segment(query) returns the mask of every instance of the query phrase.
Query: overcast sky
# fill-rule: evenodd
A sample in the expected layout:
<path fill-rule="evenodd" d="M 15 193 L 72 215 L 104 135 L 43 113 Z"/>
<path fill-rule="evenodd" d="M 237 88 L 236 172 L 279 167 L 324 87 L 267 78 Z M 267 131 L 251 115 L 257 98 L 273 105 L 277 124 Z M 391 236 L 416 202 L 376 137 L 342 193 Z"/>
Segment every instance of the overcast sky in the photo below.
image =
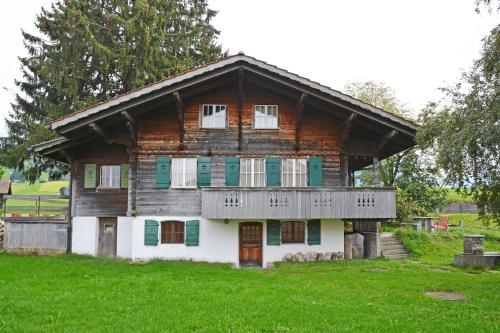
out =
<path fill-rule="evenodd" d="M 346 82 L 371 80 L 384 82 L 395 90 L 397 97 L 416 113 L 429 101 L 441 98 L 438 88 L 455 83 L 462 70 L 466 70 L 479 55 L 481 40 L 499 21 L 499 16 L 475 12 L 474 0 L 419 0 L 409 1 L 393 0 L 306 1 L 250 0 L 209 0 L 211 7 L 220 11 L 213 23 L 221 32 L 220 41 L 225 49 L 231 54 L 242 52 L 341 91 Z M 33 21 L 42 6 L 48 7 L 52 0 L 23 0 L 19 1 L 5 1 L 0 12 L 0 42 L 2 46 L 0 54 L 0 135 L 6 135 L 4 120 L 9 112 L 15 89 L 13 80 L 21 77 L 17 57 L 25 54 L 22 42 L 21 29 L 35 33 Z"/>

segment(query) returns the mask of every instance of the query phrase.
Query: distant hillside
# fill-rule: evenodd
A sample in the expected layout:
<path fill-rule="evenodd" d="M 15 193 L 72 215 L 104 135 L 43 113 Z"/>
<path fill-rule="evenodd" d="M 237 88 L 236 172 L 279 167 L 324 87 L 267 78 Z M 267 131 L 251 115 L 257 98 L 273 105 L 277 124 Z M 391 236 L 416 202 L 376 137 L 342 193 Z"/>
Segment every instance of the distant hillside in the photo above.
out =
<path fill-rule="evenodd" d="M 36 183 L 31 186 L 28 182 L 20 183 L 12 183 L 12 189 L 13 195 L 58 195 L 61 187 L 68 187 L 69 183 L 68 181 L 49 181 L 51 182 Z"/>

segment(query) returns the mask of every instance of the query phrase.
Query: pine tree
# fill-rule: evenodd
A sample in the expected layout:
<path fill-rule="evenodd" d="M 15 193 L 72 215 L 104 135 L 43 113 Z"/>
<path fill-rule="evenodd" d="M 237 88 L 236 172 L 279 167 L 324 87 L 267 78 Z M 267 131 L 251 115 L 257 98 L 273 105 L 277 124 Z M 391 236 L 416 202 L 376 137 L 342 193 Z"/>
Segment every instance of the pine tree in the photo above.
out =
<path fill-rule="evenodd" d="M 28 146 L 53 138 L 55 134 L 49 129 L 50 122 L 72 112 L 100 101 L 202 64 L 220 59 L 226 55 L 217 42 L 219 32 L 210 23 L 217 13 L 209 8 L 206 0 L 65 0 L 56 2 L 49 10 L 43 9 L 36 19 L 37 35 L 21 32 L 28 55 L 20 59 L 22 78 L 15 83 L 20 91 L 14 102 L 7 122 L 9 138 L 3 143 L 0 164 L 22 167 L 30 156 Z M 49 165 L 45 159 L 36 156 L 29 159 L 31 167 L 24 171 L 32 181 Z"/>

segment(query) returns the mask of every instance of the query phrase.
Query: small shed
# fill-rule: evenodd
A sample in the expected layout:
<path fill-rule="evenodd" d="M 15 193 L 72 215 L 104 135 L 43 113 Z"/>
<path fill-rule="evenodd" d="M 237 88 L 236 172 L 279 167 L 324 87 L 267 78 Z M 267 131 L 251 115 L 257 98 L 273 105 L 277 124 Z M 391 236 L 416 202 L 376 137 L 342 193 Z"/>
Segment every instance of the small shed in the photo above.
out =
<path fill-rule="evenodd" d="M 4 179 L 6 180 L 0 180 L 0 209 L 3 209 L 4 205 L 4 196 L 6 195 L 10 195 L 12 194 L 11 187 L 11 181 L 8 179 Z"/>

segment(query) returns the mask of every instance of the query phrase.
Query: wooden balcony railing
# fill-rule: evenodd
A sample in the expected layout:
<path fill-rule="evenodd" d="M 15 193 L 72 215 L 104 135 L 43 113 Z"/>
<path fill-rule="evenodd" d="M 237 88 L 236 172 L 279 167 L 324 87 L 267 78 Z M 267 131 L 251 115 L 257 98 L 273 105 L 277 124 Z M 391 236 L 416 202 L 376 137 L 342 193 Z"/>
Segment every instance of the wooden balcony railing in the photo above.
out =
<path fill-rule="evenodd" d="M 216 219 L 311 219 L 315 218 L 334 219 L 391 219 L 396 217 L 396 200 L 394 188 L 308 188 L 301 189 L 278 188 L 205 188 L 202 192 L 202 217 Z"/>

